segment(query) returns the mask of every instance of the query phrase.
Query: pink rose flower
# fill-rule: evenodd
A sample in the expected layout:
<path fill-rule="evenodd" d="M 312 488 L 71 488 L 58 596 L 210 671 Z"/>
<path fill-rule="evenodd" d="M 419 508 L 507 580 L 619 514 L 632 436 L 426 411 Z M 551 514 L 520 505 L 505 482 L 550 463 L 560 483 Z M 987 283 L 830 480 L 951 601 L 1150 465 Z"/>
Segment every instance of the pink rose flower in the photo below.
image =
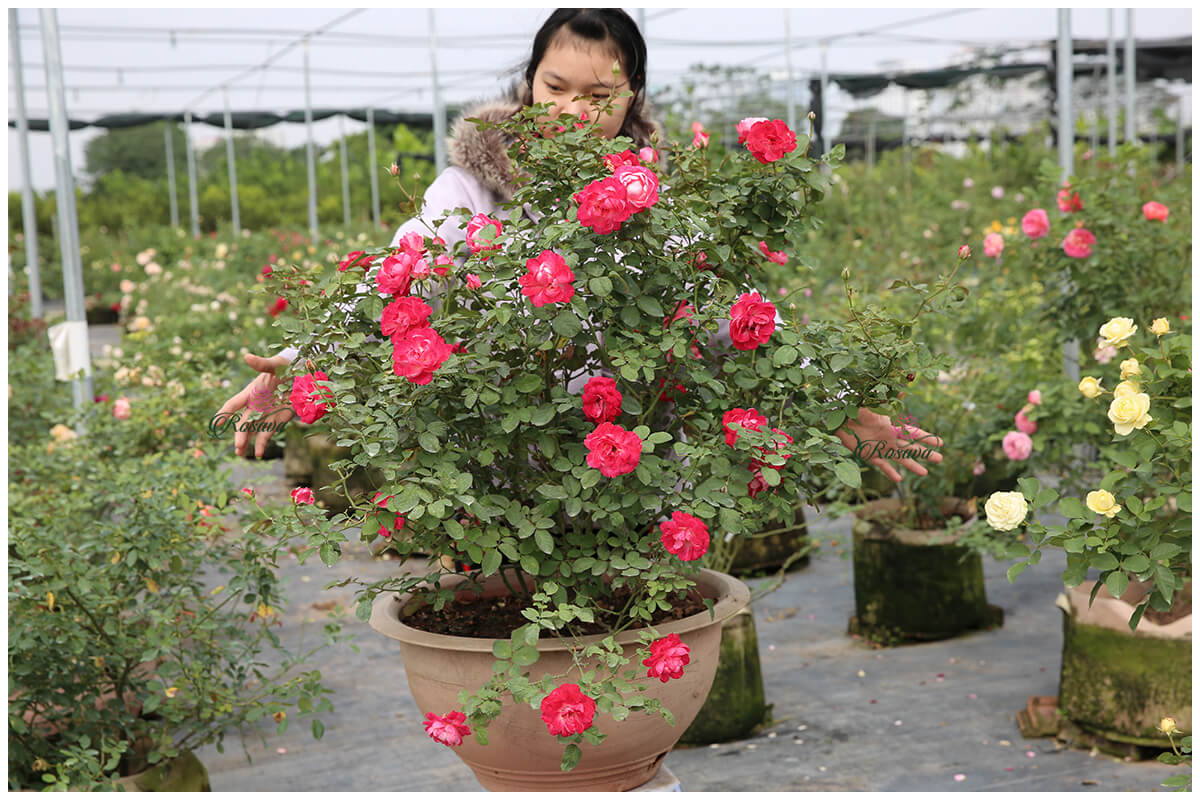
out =
<path fill-rule="evenodd" d="M 374 263 L 375 256 L 365 257 L 365 252 L 360 250 L 351 252 L 339 263 L 338 270 L 345 271 L 352 267 L 360 267 L 365 269 L 369 267 Z M 271 274 L 269 268 L 264 268 L 263 274 L 267 275 Z"/>
<path fill-rule="evenodd" d="M 1082 210 L 1083 205 L 1078 192 L 1072 194 L 1069 185 L 1058 192 L 1057 197 L 1057 203 L 1059 210 L 1065 213 L 1072 213 Z"/>
<path fill-rule="evenodd" d="M 501 249 L 501 245 L 495 242 L 502 232 L 503 228 L 502 223 L 481 213 L 473 216 L 468 223 L 466 230 L 466 241 L 472 254 L 483 254 L 482 258 L 486 260 L 490 255 L 490 251 L 497 251 Z"/>
<path fill-rule="evenodd" d="M 1113 360 L 1117 355 L 1117 351 L 1115 347 L 1110 345 L 1104 345 L 1102 340 L 1098 340 L 1098 348 L 1093 352 L 1093 356 L 1099 364 L 1106 364 Z"/>
<path fill-rule="evenodd" d="M 466 285 L 468 289 L 475 290 L 481 288 L 482 284 L 479 275 L 468 273 L 466 276 Z"/>
<path fill-rule="evenodd" d="M 766 258 L 771 261 L 780 265 L 786 265 L 789 256 L 783 251 L 771 251 L 767 246 L 765 241 L 759 241 L 759 248 Z"/>
<path fill-rule="evenodd" d="M 653 147 L 647 146 L 641 148 L 638 152 L 639 158 L 646 163 L 656 163 L 658 160 L 658 153 Z"/>
<path fill-rule="evenodd" d="M 597 234 L 607 234 L 615 232 L 637 209 L 633 208 L 628 201 L 625 184 L 613 176 L 592 183 L 573 196 L 574 202 L 578 205 L 577 218 L 581 225 L 592 228 Z"/>
<path fill-rule="evenodd" d="M 1028 459 L 1032 451 L 1032 440 L 1028 434 L 1018 431 L 1009 431 L 1002 440 L 1002 448 L 1005 454 L 1010 460 L 1019 461 Z"/>
<path fill-rule="evenodd" d="M 570 736 L 581 733 L 591 727 L 595 714 L 596 704 L 593 699 L 583 694 L 577 684 L 563 684 L 552 691 L 543 699 L 540 705 L 542 720 L 546 724 L 550 734 L 560 736 Z"/>
<path fill-rule="evenodd" d="M 574 274 L 563 258 L 551 250 L 544 250 L 536 259 L 527 259 L 527 273 L 518 279 L 522 294 L 529 298 L 534 308 L 553 303 L 568 303 L 576 293 L 573 286 Z"/>
<path fill-rule="evenodd" d="M 982 460 L 977 460 L 974 465 L 972 469 L 973 475 L 978 476 L 982 475 L 987 470 Z"/>
<path fill-rule="evenodd" d="M 795 135 L 781 119 L 755 123 L 751 128 L 746 138 L 745 144 L 750 153 L 761 163 L 771 163 L 780 159 L 797 148 L 797 143 Z"/>
<path fill-rule="evenodd" d="M 413 276 L 413 265 L 416 260 L 412 254 L 406 251 L 398 251 L 384 259 L 376 274 L 376 284 L 380 292 L 387 295 L 400 296 L 408 294 Z"/>
<path fill-rule="evenodd" d="M 760 469 L 754 473 L 753 479 L 747 485 L 748 496 L 753 499 L 761 492 L 770 488 L 762 474 Z"/>
<path fill-rule="evenodd" d="M 299 487 L 292 490 L 291 495 L 292 501 L 296 504 L 315 504 L 315 497 L 311 488 L 305 487 Z"/>
<path fill-rule="evenodd" d="M 406 377 L 414 384 L 425 385 L 431 381 L 433 375 L 451 354 L 452 349 L 432 327 L 413 328 L 403 335 L 393 338 L 393 371 L 397 376 Z"/>
<path fill-rule="evenodd" d="M 1062 247 L 1068 257 L 1081 259 L 1089 257 L 1092 251 L 1091 247 L 1096 243 L 1096 238 L 1091 232 L 1084 228 L 1075 228 L 1065 237 Z"/>
<path fill-rule="evenodd" d="M 454 263 L 446 254 L 440 254 L 435 257 L 434 262 L 435 266 L 431 270 L 440 277 L 445 277 Z"/>
<path fill-rule="evenodd" d="M 732 307 L 730 313 L 730 325 L 729 329 L 732 342 L 735 348 L 744 351 L 753 350 L 768 341 L 775 328 L 776 311 L 774 305 L 764 300 L 757 291 L 741 295 Z"/>
<path fill-rule="evenodd" d="M 743 119 L 736 124 L 736 128 L 738 135 L 738 144 L 745 144 L 748 136 L 753 125 L 759 122 L 765 122 L 769 119 L 765 117 L 748 117 Z"/>
<path fill-rule="evenodd" d="M 583 413 L 591 421 L 597 424 L 612 422 L 621 414 L 621 406 L 623 398 L 616 386 L 615 379 L 597 376 L 591 378 L 584 387 L 582 398 Z"/>
<path fill-rule="evenodd" d="M 710 542 L 709 532 L 703 521 L 682 511 L 675 511 L 670 519 L 660 523 L 661 541 L 667 551 L 683 561 L 690 561 L 698 559 L 706 553 Z"/>
<path fill-rule="evenodd" d="M 1022 228 L 1024 233 L 1030 238 L 1041 238 L 1047 235 L 1050 229 L 1050 224 L 1048 216 L 1045 210 L 1039 208 L 1031 210 L 1025 214 L 1022 220 Z"/>
<path fill-rule="evenodd" d="M 1033 405 L 1040 405 L 1042 402 L 1042 396 L 1040 390 L 1035 389 L 1029 392 L 1027 398 L 1028 402 Z"/>
<path fill-rule="evenodd" d="M 396 299 L 383 309 L 381 321 L 381 330 L 383 334 L 392 338 L 405 335 L 411 329 L 427 326 L 427 321 L 433 309 L 420 298 L 408 296 L 404 296 Z"/>
<path fill-rule="evenodd" d="M 401 532 L 407 522 L 404 517 L 397 515 L 393 522 L 393 526 L 390 531 L 385 524 L 381 524 L 377 532 L 378 535 L 384 538 L 390 538 L 393 532 Z"/>
<path fill-rule="evenodd" d="M 604 155 L 603 160 L 610 170 L 614 172 L 623 166 L 640 166 L 641 162 L 637 154 L 631 150 L 627 150 L 621 153 Z"/>
<path fill-rule="evenodd" d="M 617 169 L 613 176 L 625 186 L 627 204 L 636 212 L 650 207 L 658 201 L 658 179 L 654 172 L 640 165 L 638 166 L 622 166 Z"/>
<path fill-rule="evenodd" d="M 965 244 L 957 250 L 957 255 L 960 260 L 965 260 L 970 257 L 972 252 L 970 246 Z"/>
<path fill-rule="evenodd" d="M 1038 427 L 1037 422 L 1029 419 L 1026 415 L 1028 411 L 1032 410 L 1033 405 L 1027 405 L 1015 414 L 1015 424 L 1019 432 L 1031 435 L 1036 432 Z"/>
<path fill-rule="evenodd" d="M 638 435 L 610 422 L 603 422 L 585 438 L 584 443 L 588 450 L 586 462 L 589 466 L 599 470 L 606 477 L 615 477 L 629 473 L 635 470 L 640 460 L 642 441 Z"/>
<path fill-rule="evenodd" d="M 131 402 L 127 397 L 121 396 L 114 402 L 113 411 L 113 416 L 117 419 L 122 421 L 127 420 L 131 417 Z"/>
<path fill-rule="evenodd" d="M 768 420 L 762 416 L 753 408 L 748 409 L 734 408 L 724 413 L 722 420 L 726 444 L 730 447 L 734 446 L 741 430 L 760 430 L 764 426 L 768 424 Z"/>
<path fill-rule="evenodd" d="M 988 234 L 984 240 L 984 253 L 986 257 L 999 258 L 1004 250 L 1004 238 L 998 233 L 993 232 Z"/>
<path fill-rule="evenodd" d="M 463 742 L 463 737 L 471 734 L 470 728 L 465 723 L 466 717 L 461 711 L 452 711 L 442 717 L 431 712 L 426 714 L 426 719 L 423 725 L 430 738 L 447 746 L 460 746 Z"/>
<path fill-rule="evenodd" d="M 291 407 L 304 424 L 311 424 L 325 415 L 330 407 L 334 406 L 332 391 L 327 386 L 321 387 L 316 386 L 317 381 L 328 381 L 328 377 L 322 370 L 313 373 L 298 376 L 294 379 L 290 397 Z"/>
<path fill-rule="evenodd" d="M 992 187 L 991 192 L 992 197 L 996 199 L 1001 199 L 1004 197 L 1005 191 L 1002 186 L 997 185 L 997 186 Z"/>
<path fill-rule="evenodd" d="M 1155 201 L 1150 201 L 1143 205 L 1142 209 L 1145 219 L 1149 221 L 1166 221 L 1170 214 L 1168 207 Z"/>
<path fill-rule="evenodd" d="M 268 314 L 273 317 L 277 317 L 283 311 L 288 307 L 288 301 L 282 297 L 277 297 L 277 298 L 268 310 Z"/>
<path fill-rule="evenodd" d="M 677 679 L 683 677 L 683 668 L 690 663 L 690 647 L 683 643 L 677 634 L 672 633 L 651 643 L 650 648 L 650 655 L 642 661 L 643 665 L 648 667 L 647 678 L 659 678 L 664 684 L 671 679 Z"/>

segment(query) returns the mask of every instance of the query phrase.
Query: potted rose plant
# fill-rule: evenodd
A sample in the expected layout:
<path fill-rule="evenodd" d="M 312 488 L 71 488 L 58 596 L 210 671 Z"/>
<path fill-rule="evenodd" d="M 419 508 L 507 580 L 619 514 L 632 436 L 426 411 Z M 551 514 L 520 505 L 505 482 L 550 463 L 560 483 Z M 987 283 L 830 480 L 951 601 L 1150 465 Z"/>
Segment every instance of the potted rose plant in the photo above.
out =
<path fill-rule="evenodd" d="M 1019 491 L 994 493 L 986 502 L 987 522 L 998 531 L 1026 530 L 1031 544 L 1012 543 L 1009 555 L 1021 559 L 1009 569 L 1010 581 L 1038 559 L 1046 547 L 1065 549 L 1068 565 L 1062 576 L 1067 592 L 1058 599 L 1064 614 L 1064 650 L 1058 702 L 1061 714 L 1081 728 L 1112 741 L 1151 747 L 1162 745 L 1153 728 L 1164 715 L 1177 718 L 1181 730 L 1190 731 L 1191 661 L 1191 414 L 1190 337 L 1173 332 L 1166 317 L 1153 320 L 1148 333 L 1128 317 L 1114 317 L 1099 328 L 1102 340 L 1119 351 L 1125 378 L 1110 389 L 1092 375 L 1085 375 L 1079 384 L 1080 401 L 1099 419 L 1105 402 L 1112 435 L 1099 454 L 1102 479 L 1082 497 L 1043 486 L 1036 478 L 1021 478 Z M 1067 521 L 1062 525 L 1027 519 L 1029 511 L 1052 507 Z M 1088 581 L 1088 570 L 1098 570 L 1098 580 Z"/>
<path fill-rule="evenodd" d="M 807 140 L 776 119 L 755 122 L 745 150 L 713 164 L 701 145 L 671 147 L 668 173 L 652 153 L 629 151 L 629 140 L 598 138 L 587 120 L 569 121 L 553 139 L 539 136 L 538 106 L 502 123 L 479 123 L 507 137 L 520 184 L 508 212 L 469 221 L 466 246 L 447 250 L 435 235 L 408 234 L 396 248 L 366 249 L 377 261 L 365 271 L 312 269 L 286 296 L 298 315 L 280 321 L 300 353 L 291 398 L 305 414 L 317 410 L 356 463 L 384 476 L 372 500 L 328 517 L 307 506 L 275 520 L 280 538 L 303 536 L 322 559 L 332 564 L 348 536 L 385 537 L 404 560 L 417 552 L 460 559 L 476 566 L 464 575 L 447 574 L 435 558 L 387 581 L 360 584 L 358 615 L 402 643 L 405 671 L 432 738 L 455 747 L 487 788 L 570 786 L 629 789 L 648 779 L 699 707 L 712 679 L 721 622 L 750 599 L 741 583 L 695 566 L 714 538 L 743 536 L 835 479 L 857 483 L 860 470 L 835 434 L 849 425 L 882 424 L 865 407 L 887 408 L 910 373 L 935 373 L 929 353 L 902 338 L 902 323 L 869 307 L 852 309 L 848 319 L 801 327 L 756 292 L 768 256 L 817 224 L 812 210 L 830 184 L 822 162 L 807 152 Z M 500 718 L 507 736 L 488 740 L 488 725 Z"/>

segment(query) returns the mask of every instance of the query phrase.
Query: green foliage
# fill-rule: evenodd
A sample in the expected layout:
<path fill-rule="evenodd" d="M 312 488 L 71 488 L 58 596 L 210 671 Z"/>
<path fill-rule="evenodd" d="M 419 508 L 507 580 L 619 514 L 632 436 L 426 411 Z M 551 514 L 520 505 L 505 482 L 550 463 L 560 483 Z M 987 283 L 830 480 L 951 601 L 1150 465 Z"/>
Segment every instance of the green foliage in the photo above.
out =
<path fill-rule="evenodd" d="M 186 150 L 186 138 L 183 127 L 177 123 L 158 122 L 131 127 L 110 129 L 88 141 L 84 148 L 85 171 L 95 179 L 116 172 L 148 181 L 155 181 L 166 176 L 167 169 L 166 144 L 164 130 L 170 126 L 174 167 L 177 176 L 185 176 L 187 171 Z"/>

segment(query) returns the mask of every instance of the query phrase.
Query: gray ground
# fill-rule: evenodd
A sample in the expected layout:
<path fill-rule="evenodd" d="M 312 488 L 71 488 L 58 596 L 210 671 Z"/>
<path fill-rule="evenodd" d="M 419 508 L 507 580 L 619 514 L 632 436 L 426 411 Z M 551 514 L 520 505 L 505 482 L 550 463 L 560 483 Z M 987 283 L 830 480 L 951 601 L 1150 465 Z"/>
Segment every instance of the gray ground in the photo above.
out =
<path fill-rule="evenodd" d="M 1178 769 L 1154 762 L 1126 763 L 1098 753 L 1060 748 L 1052 739 L 1023 740 L 1014 719 L 1030 694 L 1056 695 L 1061 647 L 1061 613 L 1054 605 L 1065 560 L 1052 554 L 1009 586 L 1002 564 L 984 560 L 989 600 L 1007 613 L 1003 628 L 937 643 L 878 650 L 845 634 L 854 603 L 851 564 L 828 546 L 807 567 L 793 573 L 783 587 L 754 605 L 768 703 L 773 703 L 774 723 L 747 741 L 671 752 L 666 762 L 686 791 L 807 790 L 942 791 L 969 790 L 1064 791 L 1151 791 Z M 335 692 L 335 713 L 326 716 L 324 739 L 314 740 L 304 719 L 278 737 L 268 725 L 266 746 L 256 739 L 246 741 L 254 762 L 248 764 L 235 736 L 221 755 L 211 746 L 200 753 L 216 791 L 480 791 L 471 771 L 447 748 L 428 740 L 421 726 L 422 718 L 410 696 L 396 646 L 353 617 L 352 587 L 321 591 L 328 582 L 350 575 L 381 579 L 395 572 L 396 562 L 372 561 L 364 546 L 355 545 L 338 565 L 327 569 L 316 559 L 283 568 L 292 603 L 281 632 L 287 642 L 316 641 L 326 615 L 345 608 L 344 622 L 360 652 L 344 645 L 320 653 L 314 662 Z M 239 467 L 236 483 L 284 496 L 281 460 L 260 467 Z M 809 510 L 810 529 L 817 540 L 848 539 L 848 520 L 830 521 Z"/>

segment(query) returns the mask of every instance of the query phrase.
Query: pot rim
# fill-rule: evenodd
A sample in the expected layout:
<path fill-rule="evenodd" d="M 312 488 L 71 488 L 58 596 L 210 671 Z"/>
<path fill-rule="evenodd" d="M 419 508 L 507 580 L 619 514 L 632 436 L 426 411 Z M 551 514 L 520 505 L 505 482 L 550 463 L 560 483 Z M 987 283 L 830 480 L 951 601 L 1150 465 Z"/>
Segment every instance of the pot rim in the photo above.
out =
<path fill-rule="evenodd" d="M 509 639 L 467 637 L 427 632 L 407 625 L 400 621 L 399 613 L 411 593 L 388 592 L 379 594 L 373 603 L 369 624 L 377 632 L 406 644 L 463 652 L 492 652 L 492 643 Z M 708 609 L 684 618 L 653 626 L 660 635 L 682 634 L 712 625 L 719 625 L 750 603 L 750 590 L 743 582 L 727 574 L 702 568 L 696 576 L 697 589 L 709 588 L 715 595 L 711 617 Z M 536 648 L 543 652 L 566 651 L 572 647 L 566 640 L 555 637 L 540 637 Z M 622 645 L 639 643 L 639 633 L 650 626 L 644 626 L 623 631 L 615 636 L 615 641 Z M 582 647 L 599 643 L 612 634 L 594 634 L 570 640 L 575 647 Z"/>

